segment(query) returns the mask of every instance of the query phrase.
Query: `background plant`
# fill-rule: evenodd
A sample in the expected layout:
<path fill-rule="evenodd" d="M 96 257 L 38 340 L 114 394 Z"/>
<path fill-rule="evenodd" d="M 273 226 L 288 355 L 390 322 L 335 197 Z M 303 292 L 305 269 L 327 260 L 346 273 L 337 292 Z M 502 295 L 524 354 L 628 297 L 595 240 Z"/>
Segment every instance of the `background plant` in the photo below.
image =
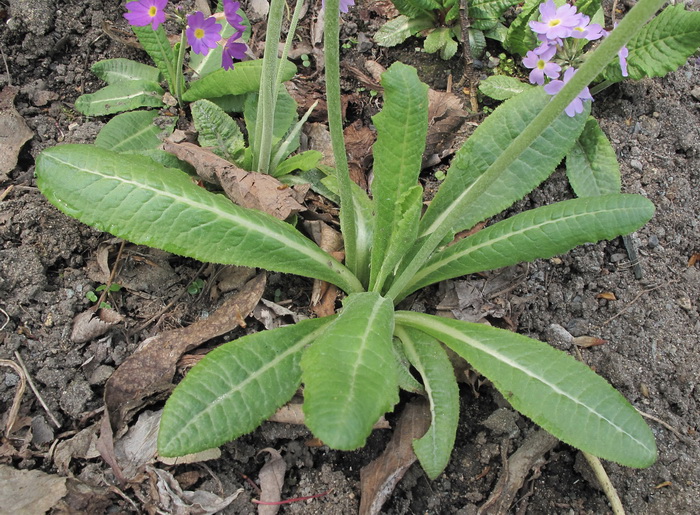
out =
<path fill-rule="evenodd" d="M 431 404 L 432 424 L 425 436 L 413 443 L 417 455 L 430 478 L 438 475 L 446 465 L 455 439 L 458 410 L 456 382 L 441 343 L 448 346 L 488 378 L 518 410 L 562 440 L 594 454 L 632 467 L 648 466 L 657 458 L 653 435 L 633 407 L 606 382 L 581 363 L 543 343 L 499 329 L 395 309 L 395 305 L 412 292 L 437 281 L 560 253 L 579 244 L 634 231 L 652 216 L 653 206 L 641 196 L 616 194 L 570 200 L 518 214 L 449 246 L 454 234 L 500 212 L 532 190 L 554 170 L 586 126 L 590 104 L 572 118 L 562 112 L 599 73 L 661 4 L 661 0 L 642 0 L 553 98 L 537 87 L 508 100 L 488 117 L 455 156 L 447 177 L 427 211 L 422 213 L 422 189 L 417 182 L 427 127 L 427 89 L 412 68 L 395 62 L 383 77 L 384 109 L 374 120 L 377 131 L 372 199 L 350 183 L 340 129 L 338 17 L 326 15 L 326 44 L 329 120 L 336 163 L 336 179 L 341 199 L 341 224 L 346 243 L 346 266 L 335 260 L 288 224 L 256 211 L 244 209 L 193 184 L 186 175 L 139 156 L 121 154 L 89 145 L 65 145 L 44 151 L 36 161 L 37 184 L 48 199 L 64 212 L 123 238 L 204 260 L 299 274 L 331 282 L 348 293 L 341 314 L 247 336 L 215 349 L 192 370 L 169 399 L 161 421 L 159 448 L 161 455 L 180 455 L 219 445 L 255 428 L 293 395 L 300 383 L 305 384 L 305 421 L 316 436 L 335 449 L 355 449 L 363 444 L 377 418 L 397 403 L 399 387 L 413 389 L 403 355 L 418 373 Z M 328 11 L 338 12 L 338 0 L 327 1 Z"/>

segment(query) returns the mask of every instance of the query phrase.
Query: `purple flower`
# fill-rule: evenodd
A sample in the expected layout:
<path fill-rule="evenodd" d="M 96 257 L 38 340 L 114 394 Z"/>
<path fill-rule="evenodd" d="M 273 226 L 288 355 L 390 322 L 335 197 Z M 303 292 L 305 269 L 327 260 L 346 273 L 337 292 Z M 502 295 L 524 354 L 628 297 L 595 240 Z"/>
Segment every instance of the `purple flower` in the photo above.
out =
<path fill-rule="evenodd" d="M 556 79 L 559 75 L 561 68 L 558 64 L 549 62 L 556 52 L 556 47 L 549 47 L 540 56 L 534 51 L 529 51 L 523 61 L 524 66 L 532 70 L 529 76 L 529 81 L 534 84 L 544 85 L 545 75 L 551 79 Z"/>
<path fill-rule="evenodd" d="M 240 2 L 235 2 L 232 0 L 223 0 L 224 13 L 226 21 L 234 28 L 241 33 L 245 31 L 247 27 L 243 23 L 243 17 L 238 14 L 240 7 Z"/>
<path fill-rule="evenodd" d="M 547 2 L 540 4 L 541 21 L 530 21 L 529 26 L 536 34 L 542 34 L 549 40 L 569 37 L 572 30 L 580 24 L 582 15 L 576 11 L 576 7 L 566 4 L 557 8 L 553 0 L 548 0 Z"/>
<path fill-rule="evenodd" d="M 588 100 L 593 101 L 593 97 L 591 95 L 588 87 L 585 87 L 579 94 L 565 109 L 566 114 L 571 117 L 573 117 L 577 114 L 583 112 L 583 101 Z M 553 80 L 548 84 L 544 86 L 545 92 L 551 95 L 556 95 L 571 78 L 575 74 L 576 70 L 570 66 L 564 73 L 563 80 Z"/>
<path fill-rule="evenodd" d="M 627 58 L 629 54 L 629 49 L 624 45 L 618 52 L 619 63 L 620 65 L 622 76 L 627 77 L 628 75 L 627 62 Z"/>
<path fill-rule="evenodd" d="M 234 59 L 238 60 L 242 60 L 246 57 L 247 45 L 244 43 L 235 42 L 240 38 L 242 34 L 241 32 L 236 32 L 228 39 L 224 47 L 222 55 L 222 66 L 225 70 L 234 69 Z"/>
<path fill-rule="evenodd" d="M 572 30 L 571 37 L 578 39 L 586 39 L 589 41 L 593 41 L 599 39 L 604 36 L 605 32 L 600 24 L 590 24 L 590 17 L 583 15 L 580 24 Z"/>
<path fill-rule="evenodd" d="M 186 35 L 188 43 L 190 44 L 194 53 L 198 54 L 207 55 L 211 48 L 215 48 L 219 40 L 221 39 L 220 34 L 222 27 L 217 23 L 214 17 L 205 18 L 203 12 L 197 11 L 187 17 L 187 24 Z"/>
<path fill-rule="evenodd" d="M 132 26 L 145 26 L 151 24 L 153 30 L 157 30 L 160 24 L 165 22 L 165 14 L 164 9 L 167 4 L 167 0 L 135 0 L 127 3 L 125 6 L 128 11 L 124 16 Z"/>
<path fill-rule="evenodd" d="M 344 13 L 348 13 L 349 7 L 354 6 L 355 3 L 354 0 L 340 0 L 339 7 L 340 12 Z M 322 4 L 322 8 L 325 8 L 325 0 L 323 0 Z"/>

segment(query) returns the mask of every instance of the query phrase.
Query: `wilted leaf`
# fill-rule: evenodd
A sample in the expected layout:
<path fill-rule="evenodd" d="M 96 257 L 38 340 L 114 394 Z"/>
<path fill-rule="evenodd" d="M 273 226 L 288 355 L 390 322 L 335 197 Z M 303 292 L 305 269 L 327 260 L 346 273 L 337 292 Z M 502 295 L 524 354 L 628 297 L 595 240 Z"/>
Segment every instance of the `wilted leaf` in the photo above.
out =
<path fill-rule="evenodd" d="M 467 114 L 460 99 L 455 94 L 448 92 L 441 92 L 429 89 L 428 93 L 429 103 L 428 117 L 429 123 L 423 165 L 435 155 L 441 160 L 455 152 L 453 144 L 460 128 L 464 122 Z"/>
<path fill-rule="evenodd" d="M 286 469 L 286 464 L 280 453 L 276 450 L 272 448 L 265 448 L 259 452 L 266 452 L 270 454 L 270 458 L 261 469 L 259 475 L 260 489 L 261 487 L 260 500 L 263 503 L 278 503 L 281 499 L 281 495 Z M 279 510 L 280 504 L 258 504 L 258 515 L 275 515 Z"/>
<path fill-rule="evenodd" d="M 33 515 L 46 513 L 60 501 L 67 493 L 66 483 L 67 478 L 44 473 L 37 470 L 18 470 L 5 465 L 0 465 L 0 502 L 2 512 L 15 515 Z"/>
<path fill-rule="evenodd" d="M 95 424 L 82 430 L 70 439 L 59 442 L 54 453 L 53 460 L 59 473 L 63 476 L 68 475 L 70 463 L 73 458 L 82 459 L 93 459 L 100 455 L 96 447 L 98 438 L 97 433 L 99 428 L 99 424 Z"/>
<path fill-rule="evenodd" d="M 75 316 L 73 323 L 73 328 L 71 334 L 71 340 L 75 343 L 84 343 L 105 334 L 111 327 L 123 321 L 124 317 L 114 310 L 109 308 L 100 308 L 96 305 Z"/>
<path fill-rule="evenodd" d="M 243 490 L 242 487 L 228 497 L 222 498 L 210 492 L 202 490 L 192 491 L 183 490 L 173 475 L 164 470 L 156 469 L 151 469 L 157 475 L 157 490 L 160 497 L 159 502 L 165 513 L 170 513 L 180 515 L 197 515 L 213 513 L 217 513 L 224 509 L 234 501 Z"/>
<path fill-rule="evenodd" d="M 607 343 L 607 340 L 595 337 L 587 336 L 581 336 L 573 338 L 573 343 L 578 346 L 585 348 L 602 345 Z"/>
<path fill-rule="evenodd" d="M 19 89 L 11 86 L 6 86 L 0 93 L 0 147 L 4 149 L 0 154 L 0 183 L 4 178 L 5 174 L 9 173 L 16 166 L 19 153 L 23 145 L 32 138 L 34 133 L 30 130 L 23 118 L 16 110 L 13 104 L 15 97 Z"/>
<path fill-rule="evenodd" d="M 173 154 L 180 159 L 189 163 L 196 169 L 198 175 L 208 182 L 220 185 L 228 197 L 237 204 L 247 208 L 263 211 L 282 220 L 305 209 L 301 203 L 308 188 L 303 186 L 288 187 L 272 176 L 255 172 L 248 172 L 209 151 L 190 143 L 174 143 L 166 140 L 164 144 L 164 150 Z"/>
<path fill-rule="evenodd" d="M 613 301 L 618 300 L 613 292 L 604 292 L 599 294 L 598 294 L 594 297 L 597 299 L 603 299 L 611 301 Z"/>

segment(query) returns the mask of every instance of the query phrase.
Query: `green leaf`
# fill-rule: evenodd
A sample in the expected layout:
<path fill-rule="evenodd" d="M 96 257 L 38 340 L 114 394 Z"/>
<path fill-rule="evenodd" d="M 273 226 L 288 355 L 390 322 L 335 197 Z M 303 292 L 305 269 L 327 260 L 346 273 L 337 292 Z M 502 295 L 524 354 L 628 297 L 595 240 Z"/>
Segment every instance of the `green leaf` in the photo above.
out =
<path fill-rule="evenodd" d="M 167 168 L 174 168 L 182 171 L 191 176 L 196 176 L 196 171 L 193 166 L 186 162 L 179 159 L 172 154 L 159 149 L 147 149 L 131 152 L 138 155 L 147 157 L 159 164 Z"/>
<path fill-rule="evenodd" d="M 245 147 L 244 137 L 237 123 L 222 109 L 212 102 L 204 99 L 192 103 L 190 107 L 195 127 L 198 132 L 198 142 L 203 147 L 211 147 L 214 153 L 232 162 L 236 162 L 242 153 Z"/>
<path fill-rule="evenodd" d="M 422 194 L 416 192 L 428 127 L 428 87 L 420 81 L 415 68 L 396 62 L 381 76 L 384 89 L 384 106 L 381 112 L 373 117 L 377 132 L 377 140 L 373 147 L 374 161 L 374 180 L 372 184 L 372 191 L 376 204 L 375 230 L 372 245 L 370 288 L 379 292 L 384 281 L 415 240 L 417 219 L 413 216 L 412 227 L 398 227 L 408 212 L 419 216 L 422 202 Z M 393 254 L 393 260 L 386 260 L 388 252 Z"/>
<path fill-rule="evenodd" d="M 217 70 L 222 68 L 222 57 L 224 46 L 218 44 L 215 48 L 211 49 L 206 55 L 191 53 L 189 60 L 189 65 L 197 78 L 201 78 Z M 237 31 L 230 25 L 229 25 L 225 19 L 220 19 L 216 21 L 222 26 L 221 37 L 227 39 Z M 239 42 L 246 42 L 247 38 L 239 40 Z M 234 68 L 239 65 L 236 62 Z"/>
<path fill-rule="evenodd" d="M 157 30 L 153 30 L 151 26 L 131 26 L 140 43 L 167 80 L 169 89 L 171 92 L 175 91 L 176 74 L 183 71 L 175 69 L 176 57 L 171 46 L 164 28 L 164 25 L 160 25 Z"/>
<path fill-rule="evenodd" d="M 161 145 L 164 138 L 171 134 L 174 128 L 176 120 L 172 118 L 162 127 L 154 124 L 154 120 L 158 117 L 158 111 L 133 111 L 118 115 L 111 119 L 100 131 L 95 140 L 95 145 L 99 147 L 117 152 L 137 152 L 142 150 L 155 149 Z"/>
<path fill-rule="evenodd" d="M 634 35 L 627 45 L 629 50 L 628 63 L 629 78 L 637 80 L 646 77 L 662 77 L 686 63 L 688 57 L 695 53 L 700 45 L 700 12 L 686 11 L 683 2 L 667 7 L 655 18 Z M 604 73 L 606 79 L 612 81 L 621 81 L 623 77 L 618 63 L 614 60 L 608 67 Z"/>
<path fill-rule="evenodd" d="M 398 380 L 392 347 L 393 319 L 393 303 L 374 292 L 364 292 L 350 295 L 346 298 L 342 312 L 304 354 L 301 361 L 304 390 L 304 404 L 305 422 L 315 436 L 334 449 L 352 450 L 363 446 L 375 422 L 398 402 Z"/>
<path fill-rule="evenodd" d="M 479 59 L 483 54 L 486 48 L 486 41 L 485 36 L 483 31 L 469 28 L 468 33 L 471 54 L 474 59 Z"/>
<path fill-rule="evenodd" d="M 616 154 L 610 142 L 594 118 L 590 117 L 577 141 L 566 156 L 566 171 L 569 182 L 576 195 L 580 197 L 603 195 L 611 193 L 619 193 L 621 189 L 621 176 Z"/>
<path fill-rule="evenodd" d="M 406 294 L 425 286 L 446 279 L 507 266 L 540 258 L 548 258 L 565 252 L 576 246 L 624 235 L 638 229 L 652 217 L 654 210 L 653 204 L 641 195 L 612 194 L 565 201 L 527 211 L 506 219 L 463 239 L 435 254 L 414 278 Z"/>
<path fill-rule="evenodd" d="M 309 150 L 304 152 L 291 156 L 280 163 L 273 172 L 274 177 L 279 177 L 290 173 L 294 171 L 308 171 L 315 168 L 323 157 L 323 154 L 314 150 Z"/>
<path fill-rule="evenodd" d="M 87 116 L 98 116 L 133 110 L 140 107 L 163 107 L 162 97 L 165 91 L 157 83 L 144 81 L 126 81 L 112 84 L 105 87 L 94 93 L 81 95 L 75 102 L 75 109 Z"/>
<path fill-rule="evenodd" d="M 579 13 L 583 14 L 592 18 L 599 12 L 601 11 L 601 0 L 580 0 L 576 3 L 576 7 Z M 592 22 L 596 22 L 593 19 Z"/>
<path fill-rule="evenodd" d="M 216 447 L 252 431 L 284 404 L 291 399 L 301 382 L 301 370 L 299 364 L 303 350 L 318 337 L 333 319 L 328 317 L 300 322 L 296 325 L 255 333 L 225 344 L 208 353 L 187 375 L 175 389 L 166 403 L 161 420 L 158 441 L 159 454 L 163 456 L 180 456 Z"/>
<path fill-rule="evenodd" d="M 210 100 L 217 97 L 223 97 L 229 95 L 239 95 L 247 93 L 257 92 L 259 88 L 262 68 L 262 60 L 253 60 L 236 63 L 234 69 L 230 70 L 219 69 L 198 80 L 191 82 L 189 88 L 183 95 L 183 100 L 190 102 L 205 98 Z M 296 66 L 291 61 L 286 61 L 281 67 L 279 79 L 280 83 L 291 79 L 296 74 Z"/>
<path fill-rule="evenodd" d="M 157 83 L 162 80 L 161 73 L 157 68 L 125 58 L 115 58 L 96 62 L 91 68 L 91 71 L 98 77 L 109 84 L 125 81 L 134 80 L 140 80 Z"/>
<path fill-rule="evenodd" d="M 388 47 L 392 47 L 401 44 L 410 37 L 422 31 L 430 28 L 434 26 L 435 22 L 431 16 L 423 16 L 412 18 L 400 14 L 399 16 L 387 22 L 375 33 L 374 38 L 379 46 Z"/>
<path fill-rule="evenodd" d="M 442 7 L 441 3 L 434 0 L 392 0 L 392 2 L 396 8 L 401 14 L 411 18 L 415 18 L 421 15 L 426 15 L 432 11 L 441 9 Z"/>
<path fill-rule="evenodd" d="M 432 424 L 425 435 L 413 442 L 413 448 L 423 468 L 430 479 L 436 479 L 447 465 L 454 446 L 459 418 L 459 391 L 453 367 L 446 353 L 436 339 L 423 332 L 410 327 L 398 326 L 396 333 L 400 337 L 409 360 L 422 377 L 426 393 L 430 402 Z"/>
<path fill-rule="evenodd" d="M 470 193 L 471 189 L 483 179 L 484 173 L 550 100 L 550 96 L 541 88 L 533 88 L 503 103 L 482 123 L 456 154 L 448 171 L 446 178 L 422 219 L 419 236 L 429 235 L 444 223 L 450 225 L 453 233 L 470 228 L 480 221 L 500 212 L 525 195 L 550 175 L 577 139 L 587 119 L 590 105 L 586 103 L 584 112 L 572 118 L 563 113 L 545 130 L 539 135 L 532 145 L 519 155 L 509 167 L 501 171 L 496 179 L 490 181 L 485 192 L 476 199 Z"/>
<path fill-rule="evenodd" d="M 281 141 L 294 125 L 297 119 L 297 103 L 291 96 L 284 85 L 280 83 L 274 117 L 273 133 L 271 143 L 273 147 Z M 244 112 L 244 117 L 248 134 L 249 146 L 251 149 L 255 148 L 255 129 L 257 122 L 258 93 L 253 93 L 248 95 L 245 105 Z M 290 153 L 298 148 L 299 137 L 297 136 L 290 147 Z"/>
<path fill-rule="evenodd" d="M 526 0 L 521 12 L 514 21 L 510 24 L 504 44 L 504 48 L 513 54 L 517 54 L 523 56 L 530 50 L 537 46 L 537 40 L 536 36 L 529 26 L 529 22 L 536 20 L 539 16 L 539 12 L 538 8 L 541 2 L 540 0 Z"/>
<path fill-rule="evenodd" d="M 510 6 L 518 4 L 520 0 L 470 0 L 468 6 L 470 26 L 475 29 L 482 30 L 487 30 L 493 27 L 503 14 Z"/>
<path fill-rule="evenodd" d="M 511 77 L 502 75 L 493 75 L 481 81 L 479 85 L 479 91 L 485 95 L 496 100 L 502 101 L 513 97 L 533 87 L 533 86 L 522 81 L 515 77 Z"/>
<path fill-rule="evenodd" d="M 425 38 L 424 43 L 424 48 L 427 53 L 435 53 L 442 50 L 446 46 L 449 41 L 453 41 L 452 38 L 453 35 L 451 29 L 446 27 L 437 28 L 430 31 Z"/>
<path fill-rule="evenodd" d="M 657 453 L 653 434 L 637 411 L 608 383 L 582 363 L 542 342 L 503 330 L 487 326 L 411 312 L 396 312 L 396 323 L 414 327 L 431 335 L 441 341 L 465 359 L 478 371 L 492 381 L 512 406 L 556 437 L 573 446 L 602 458 L 632 467 L 647 467 L 654 463 Z"/>
<path fill-rule="evenodd" d="M 425 394 L 425 390 L 422 384 L 418 382 L 411 372 L 410 370 L 411 364 L 406 356 L 402 342 L 397 338 L 393 338 L 393 348 L 395 361 L 397 368 L 397 376 L 400 389 L 407 391 L 424 395 Z"/>
<path fill-rule="evenodd" d="M 450 37 L 445 43 L 444 47 L 440 51 L 440 57 L 444 60 L 448 60 L 452 58 L 457 52 L 458 48 L 458 44 L 456 40 Z M 453 32 L 450 30 L 451 34 Z"/>
<path fill-rule="evenodd" d="M 237 206 L 221 195 L 211 193 L 193 183 L 188 175 L 177 170 L 166 168 L 145 157 L 117 153 L 89 145 L 62 145 L 45 150 L 37 157 L 36 170 L 38 186 L 51 203 L 67 214 L 99 229 L 136 243 L 151 246 L 204 261 L 255 267 L 319 278 L 337 285 L 346 291 L 361 291 L 361 285 L 346 268 L 289 225 L 265 213 Z"/>

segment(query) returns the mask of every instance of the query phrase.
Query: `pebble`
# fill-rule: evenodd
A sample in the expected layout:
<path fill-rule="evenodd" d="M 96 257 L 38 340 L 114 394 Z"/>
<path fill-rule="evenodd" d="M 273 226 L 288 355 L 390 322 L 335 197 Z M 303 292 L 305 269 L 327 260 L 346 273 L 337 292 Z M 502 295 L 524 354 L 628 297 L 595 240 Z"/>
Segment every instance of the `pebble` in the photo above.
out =
<path fill-rule="evenodd" d="M 559 324 L 550 324 L 545 333 L 546 341 L 555 347 L 561 350 L 568 350 L 573 344 L 574 338 L 572 334 Z"/>
<path fill-rule="evenodd" d="M 690 95 L 697 100 L 699 100 L 700 102 L 700 86 L 694 88 L 690 91 Z"/>
<path fill-rule="evenodd" d="M 654 248 L 659 246 L 660 242 L 658 237 L 654 234 L 652 234 L 649 238 L 647 244 L 649 248 Z"/>
<path fill-rule="evenodd" d="M 643 169 L 643 165 L 642 164 L 639 160 L 635 159 L 631 159 L 633 160 L 630 160 L 630 166 L 634 169 L 641 171 Z"/>

